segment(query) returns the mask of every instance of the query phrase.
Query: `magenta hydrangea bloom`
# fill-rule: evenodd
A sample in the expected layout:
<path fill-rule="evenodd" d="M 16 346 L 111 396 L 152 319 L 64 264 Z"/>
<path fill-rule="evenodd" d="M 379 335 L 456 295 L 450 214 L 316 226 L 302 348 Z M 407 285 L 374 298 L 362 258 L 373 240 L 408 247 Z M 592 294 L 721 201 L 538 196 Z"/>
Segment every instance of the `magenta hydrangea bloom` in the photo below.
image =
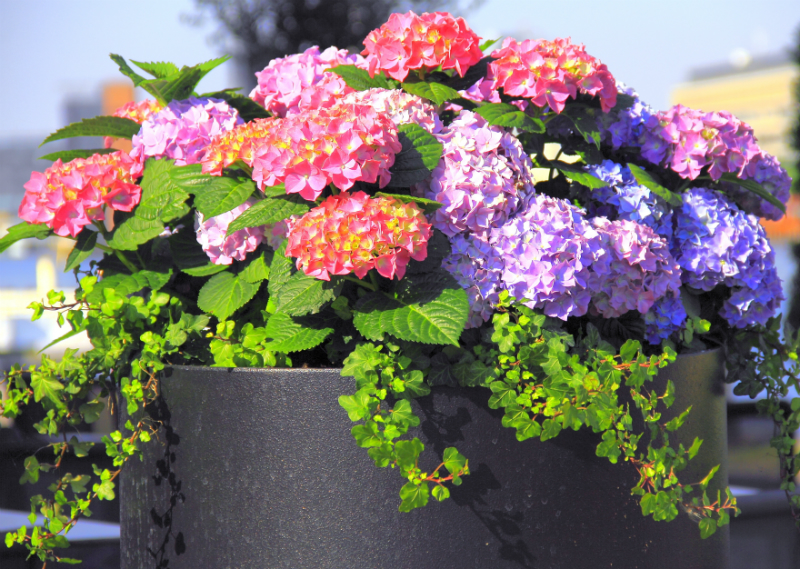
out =
<path fill-rule="evenodd" d="M 313 46 L 300 53 L 272 60 L 263 71 L 256 73 L 258 84 L 250 94 L 251 98 L 278 117 L 282 117 L 299 113 L 303 108 L 319 108 L 324 105 L 320 102 L 327 99 L 325 88 L 318 90 L 311 89 L 303 102 L 304 93 L 308 88 L 318 85 L 324 78 L 335 75 L 324 70 L 340 65 L 356 65 L 360 67 L 367 66 L 364 60 L 359 54 L 351 54 L 346 50 L 340 50 L 332 46 L 321 52 L 317 46 Z M 332 90 L 342 88 L 340 81 L 331 77 L 326 85 Z M 349 93 L 353 90 L 348 88 L 343 90 Z"/>
<path fill-rule="evenodd" d="M 346 103 L 370 105 L 374 110 L 387 116 L 398 126 L 405 124 L 417 124 L 431 134 L 439 133 L 443 127 L 442 122 L 433 105 L 419 97 L 400 90 L 391 90 L 374 88 L 364 91 L 358 91 L 344 96 L 343 102 Z"/>
<path fill-rule="evenodd" d="M 192 97 L 186 100 L 170 102 L 166 107 L 145 120 L 139 133 L 133 136 L 131 156 L 142 163 L 149 157 L 174 159 L 177 166 L 200 163 L 207 146 L 213 138 L 232 129 L 243 122 L 237 110 L 231 107 L 223 100 L 211 98 L 198 98 Z"/>
<path fill-rule="evenodd" d="M 532 163 L 517 139 L 500 127 L 491 126 L 480 116 L 469 111 L 462 111 L 456 119 L 435 136 L 444 146 L 442 158 L 429 179 L 415 186 L 413 190 L 416 195 L 437 201 L 443 204 L 432 217 L 433 225 L 448 236 L 452 237 L 463 231 L 469 231 L 486 241 L 493 229 L 501 226 L 525 205 L 527 199 L 534 193 L 532 169 Z"/>
<path fill-rule="evenodd" d="M 197 239 L 203 250 L 209 257 L 214 265 L 230 265 L 235 260 L 244 261 L 248 252 L 254 251 L 264 239 L 264 229 L 260 227 L 252 227 L 239 230 L 226 237 L 228 226 L 246 210 L 256 202 L 251 199 L 230 211 L 205 220 L 199 212 L 195 221 L 195 228 Z"/>

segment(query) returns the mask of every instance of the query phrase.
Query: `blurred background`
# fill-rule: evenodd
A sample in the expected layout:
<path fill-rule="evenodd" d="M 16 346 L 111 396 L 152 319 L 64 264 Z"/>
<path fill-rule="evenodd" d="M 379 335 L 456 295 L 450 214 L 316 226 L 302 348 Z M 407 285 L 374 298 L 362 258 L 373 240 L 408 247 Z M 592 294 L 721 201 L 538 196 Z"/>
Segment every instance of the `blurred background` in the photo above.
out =
<path fill-rule="evenodd" d="M 50 163 L 37 157 L 61 149 L 98 147 L 97 139 L 69 139 L 38 148 L 40 141 L 51 132 L 80 119 L 111 113 L 125 102 L 146 98 L 119 74 L 108 53 L 140 61 L 169 61 L 188 66 L 229 53 L 235 59 L 211 72 L 199 87 L 205 92 L 240 86 L 247 95 L 255 84 L 255 74 L 273 58 L 295 53 L 314 45 L 362 50 L 361 40 L 393 11 L 447 10 L 462 16 L 483 39 L 571 37 L 608 66 L 615 78 L 636 89 L 651 106 L 662 111 L 677 102 L 703 111 L 728 110 L 753 126 L 762 148 L 777 156 L 797 181 L 800 140 L 800 4 L 795 0 L 761 0 L 758 5 L 746 0 L 674 0 L 670 3 L 623 0 L 554 2 L 497 0 L 403 1 L 391 0 L 139 0 L 135 3 L 116 0 L 0 0 L 0 108 L 6 109 L 0 119 L 0 237 L 17 221 L 16 212 L 32 170 L 43 171 Z M 733 569 L 800 567 L 800 543 L 787 512 L 784 494 L 778 490 L 778 462 L 768 443 L 773 434 L 771 421 L 758 418 L 751 400 L 729 396 L 730 481 L 745 513 L 732 524 Z M 16 244 L 0 258 L 0 371 L 15 362 L 35 363 L 38 349 L 63 333 L 52 318 L 31 322 L 27 304 L 42 299 L 49 289 L 71 290 L 75 285 L 72 273 L 61 272 L 71 243 L 58 238 Z M 28 510 L 28 496 L 42 490 L 16 484 L 24 457 L 42 444 L 32 427 L 36 413 L 14 423 L 0 418 L 0 533 L 21 526 L 18 511 Z M 800 296 L 800 285 L 793 285 L 800 255 L 800 184 L 796 183 L 786 219 L 765 224 L 776 251 L 787 300 L 784 307 L 798 328 L 800 321 L 800 301 L 793 306 L 790 299 Z M 118 566 L 118 511 L 114 505 L 97 511 L 71 555 L 84 557 L 84 568 Z M 0 552 L 2 568 L 32 566 L 18 552 Z M 110 428 L 110 421 L 99 421 L 83 437 L 94 441 Z M 47 352 L 57 358 L 67 346 L 58 345 Z M 76 336 L 70 345 L 83 348 L 87 344 Z M 100 449 L 89 462 L 103 460 Z"/>

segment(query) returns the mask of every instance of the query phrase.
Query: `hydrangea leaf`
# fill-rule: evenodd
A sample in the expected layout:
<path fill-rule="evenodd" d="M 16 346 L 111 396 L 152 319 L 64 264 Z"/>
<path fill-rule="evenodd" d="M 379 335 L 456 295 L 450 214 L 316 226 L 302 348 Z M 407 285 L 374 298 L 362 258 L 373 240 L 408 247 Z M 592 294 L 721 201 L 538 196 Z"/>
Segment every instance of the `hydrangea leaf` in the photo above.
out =
<path fill-rule="evenodd" d="M 270 113 L 260 105 L 248 97 L 235 92 L 225 91 L 216 91 L 218 92 L 205 93 L 201 96 L 225 100 L 230 106 L 238 111 L 240 116 L 245 122 L 249 122 L 255 119 L 272 117 Z"/>
<path fill-rule="evenodd" d="M 428 178 L 433 170 L 438 164 L 443 151 L 443 145 L 432 135 L 416 124 L 400 125 L 399 132 L 399 138 L 403 148 L 395 157 L 395 161 L 390 170 L 392 177 L 387 187 L 409 187 Z"/>
<path fill-rule="evenodd" d="M 176 65 L 170 62 L 139 62 L 135 60 L 131 60 L 131 62 L 144 71 L 156 78 L 164 78 L 178 73 L 179 69 Z"/>
<path fill-rule="evenodd" d="M 628 167 L 636 180 L 641 184 L 666 201 L 674 207 L 680 207 L 683 203 L 681 197 L 663 186 L 656 181 L 651 174 L 642 168 L 635 164 L 629 162 Z"/>
<path fill-rule="evenodd" d="M 252 195 L 256 188 L 252 180 L 241 181 L 227 177 L 214 176 L 206 185 L 197 186 L 195 195 L 194 204 L 197 210 L 206 219 L 228 212 L 241 205 Z"/>
<path fill-rule="evenodd" d="M 139 124 L 132 120 L 125 118 L 109 116 L 101 116 L 93 118 L 84 119 L 80 122 L 71 124 L 56 131 L 48 136 L 40 145 L 41 146 L 49 142 L 69 138 L 87 136 L 108 136 L 116 138 L 121 138 L 130 139 L 142 129 Z"/>
<path fill-rule="evenodd" d="M 266 336 L 269 341 L 262 345 L 263 349 L 275 352 L 288 353 L 310 349 L 319 345 L 333 332 L 333 328 L 326 327 L 321 319 L 307 318 L 296 319 L 283 312 L 277 312 L 270 317 L 266 327 Z"/>
<path fill-rule="evenodd" d="M 536 166 L 547 168 L 554 168 L 560 172 L 566 177 L 578 183 L 591 189 L 596 189 L 608 187 L 608 183 L 602 180 L 593 174 L 585 170 L 583 165 L 577 164 L 571 164 L 560 161 L 549 161 L 537 156 Z"/>
<path fill-rule="evenodd" d="M 386 193 L 377 191 L 376 196 L 388 197 L 396 199 L 405 203 L 412 203 L 418 206 L 421 211 L 426 215 L 429 215 L 433 213 L 438 209 L 443 206 L 443 204 L 434 200 L 407 195 Z"/>
<path fill-rule="evenodd" d="M 241 278 L 227 271 L 214 275 L 200 290 L 197 302 L 199 308 L 205 312 L 214 315 L 220 320 L 225 320 L 232 314 L 250 301 L 259 289 L 259 285 L 250 283 Z"/>
<path fill-rule="evenodd" d="M 447 273 L 439 272 L 422 275 L 408 275 L 396 284 L 393 293 L 381 292 L 370 293 L 359 300 L 354 309 L 354 325 L 367 339 L 380 339 L 386 333 L 403 340 L 432 344 L 443 344 L 458 345 L 458 340 L 465 325 L 469 306 L 466 293 Z"/>
<path fill-rule="evenodd" d="M 88 158 L 97 154 L 109 154 L 118 150 L 114 148 L 100 148 L 96 149 L 86 149 L 68 150 L 50 153 L 38 158 L 40 159 L 54 161 L 61 159 L 64 162 L 68 162 L 76 158 Z"/>
<path fill-rule="evenodd" d="M 334 296 L 334 283 L 307 276 L 303 273 L 298 271 L 278 289 L 275 299 L 275 310 L 291 316 L 298 316 L 317 312 L 327 302 L 331 301 Z"/>
<path fill-rule="evenodd" d="M 440 105 L 445 102 L 460 98 L 460 94 L 455 89 L 437 82 L 426 82 L 422 81 L 413 83 L 407 82 L 402 83 L 401 87 L 406 92 L 428 100 L 432 102 L 436 105 Z"/>
<path fill-rule="evenodd" d="M 599 149 L 602 137 L 598 126 L 597 117 L 598 110 L 588 107 L 585 105 L 568 101 L 561 114 L 571 120 L 579 134 L 581 134 L 586 142 L 593 145 Z"/>
<path fill-rule="evenodd" d="M 183 68 L 178 73 L 165 77 L 145 80 L 140 82 L 139 86 L 155 97 L 156 100 L 163 105 L 166 105 L 173 100 L 180 100 L 189 98 L 192 94 L 196 86 L 205 74 L 197 67 Z"/>
<path fill-rule="evenodd" d="M 257 257 L 251 260 L 247 266 L 240 274 L 241 278 L 250 283 L 255 284 L 268 279 L 270 274 L 270 265 L 274 254 L 270 251 L 266 251 Z"/>
<path fill-rule="evenodd" d="M 388 79 L 380 73 L 375 74 L 372 78 L 367 70 L 361 69 L 353 65 L 340 65 L 328 69 L 327 71 L 334 73 L 340 76 L 348 86 L 358 91 L 364 91 L 372 88 L 395 89 L 397 84 L 395 81 Z"/>
<path fill-rule="evenodd" d="M 122 56 L 115 54 L 110 54 L 110 57 L 119 67 L 120 72 L 132 80 L 134 87 L 138 87 L 146 78 L 140 75 L 132 68 L 128 64 Z"/>
<path fill-rule="evenodd" d="M 173 184 L 187 193 L 194 194 L 198 188 L 203 187 L 210 182 L 213 176 L 203 173 L 201 163 L 181 166 L 174 166 L 169 171 L 170 180 Z"/>
<path fill-rule="evenodd" d="M 0 254 L 19 240 L 30 238 L 44 239 L 52 234 L 51 229 L 42 224 L 32 224 L 24 222 L 8 228 L 8 233 L 0 239 Z"/>
<path fill-rule="evenodd" d="M 94 250 L 97 240 L 98 232 L 87 229 L 83 229 L 78 235 L 76 243 L 72 250 L 68 256 L 64 272 L 68 272 L 79 266 L 85 260 L 91 255 Z"/>
<path fill-rule="evenodd" d="M 786 214 L 786 207 L 784 203 L 771 194 L 760 184 L 754 180 L 744 180 L 739 178 L 733 173 L 723 173 L 721 177 L 722 180 L 736 184 L 746 189 L 760 197 L 776 207 L 782 212 Z"/>
<path fill-rule="evenodd" d="M 191 276 L 201 277 L 204 276 L 211 276 L 227 269 L 229 267 L 225 265 L 218 265 L 211 263 L 195 267 L 182 268 L 181 271 Z"/>
<path fill-rule="evenodd" d="M 248 227 L 257 227 L 278 222 L 293 215 L 302 215 L 309 210 L 308 202 L 297 196 L 281 197 L 261 200 L 249 208 L 228 225 L 227 235 Z"/>
<path fill-rule="evenodd" d="M 284 240 L 275 252 L 270 266 L 270 278 L 268 282 L 268 291 L 272 301 L 276 297 L 281 287 L 289 280 L 296 269 L 294 264 L 291 259 L 287 257 L 285 253 L 287 242 Z"/>
<path fill-rule="evenodd" d="M 476 109 L 476 113 L 485 119 L 490 125 L 508 128 L 516 128 L 522 131 L 536 133 L 542 133 L 546 130 L 544 124 L 540 119 L 532 117 L 521 111 L 516 106 L 506 103 L 486 103 Z"/>

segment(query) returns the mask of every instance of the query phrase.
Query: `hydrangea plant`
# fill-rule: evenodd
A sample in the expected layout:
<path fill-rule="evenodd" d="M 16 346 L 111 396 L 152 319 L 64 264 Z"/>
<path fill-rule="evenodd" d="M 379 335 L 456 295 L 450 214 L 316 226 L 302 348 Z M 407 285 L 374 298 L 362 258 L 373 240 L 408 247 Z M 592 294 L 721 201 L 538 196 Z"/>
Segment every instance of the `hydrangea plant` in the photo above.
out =
<path fill-rule="evenodd" d="M 135 63 L 150 79 L 113 54 L 121 72 L 154 98 L 66 127 L 44 141 L 90 135 L 106 137 L 103 149 L 49 154 L 53 166 L 31 176 L 18 214 L 23 221 L 0 240 L 0 252 L 20 239 L 56 236 L 75 241 L 66 266 L 79 280 L 73 299 L 56 290 L 32 306 L 34 319 L 53 310 L 69 336 L 88 334 L 92 349 L 6 373 L 2 415 L 14 418 L 33 400 L 47 410 L 38 432 L 62 438 L 26 459 L 23 483 L 36 481 L 71 453 L 82 457 L 88 446 L 65 434 L 72 425 L 94 422 L 107 404 L 136 418 L 103 439 L 115 469 L 96 469 L 93 476 L 57 472 L 51 495 L 32 498 L 32 516 L 44 515 L 44 526 L 7 533 L 6 544 L 23 543 L 43 561 L 57 559 L 64 537 L 95 500 L 114 499 L 115 477 L 156 433 L 160 425 L 138 411 L 155 400 L 160 371 L 177 364 L 252 367 L 341 367 L 343 376 L 354 378 L 353 391 L 338 401 L 355 424 L 351 433 L 378 466 L 397 468 L 400 511 L 447 499 L 450 487 L 470 474 L 469 460 L 455 448 L 445 449 L 440 467 L 430 474 L 417 467 L 424 444 L 407 432 L 420 422 L 409 402 L 442 384 L 484 389 L 518 439 L 551 439 L 565 429 L 589 428 L 603 436 L 595 454 L 638 470 L 642 513 L 664 521 L 689 511 L 706 538 L 738 511 L 731 493 L 709 494 L 708 480 L 683 480 L 680 473 L 699 450 L 669 441 L 687 414 L 666 422 L 659 418 L 680 385 L 655 393 L 650 382 L 676 355 L 720 346 L 726 353 L 729 380 L 738 394 L 766 395 L 757 405 L 776 421 L 784 491 L 792 493 L 800 464 L 791 447 L 800 419 L 800 398 L 787 410 L 779 402 L 799 383 L 794 332 L 779 333 L 781 290 L 773 251 L 758 217 L 781 218 L 791 181 L 775 159 L 761 149 L 750 127 L 726 112 L 706 113 L 677 106 L 663 113 L 652 110 L 582 46 L 567 39 L 482 42 L 463 20 L 442 12 L 421 14 L 396 14 L 366 37 L 362 54 L 316 47 L 272 61 L 257 77 L 258 85 L 247 98 L 233 90 L 196 94 L 200 79 L 227 58 L 180 69 L 171 63 Z M 119 137 L 133 140 L 130 154 L 108 148 Z M 641 413 L 650 431 L 634 432 L 630 413 Z M 621 390 L 631 393 L 633 406 L 620 402 Z M 800 497 L 790 497 L 797 519 Z"/>

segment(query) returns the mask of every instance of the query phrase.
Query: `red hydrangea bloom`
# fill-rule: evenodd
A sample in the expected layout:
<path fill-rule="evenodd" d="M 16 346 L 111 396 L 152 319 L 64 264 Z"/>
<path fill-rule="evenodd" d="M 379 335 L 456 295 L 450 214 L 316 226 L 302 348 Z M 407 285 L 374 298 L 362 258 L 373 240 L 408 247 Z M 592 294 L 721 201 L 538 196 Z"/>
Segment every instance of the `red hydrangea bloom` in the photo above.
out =
<path fill-rule="evenodd" d="M 392 14 L 384 25 L 370 33 L 364 41 L 366 48 L 362 53 L 366 58 L 371 76 L 382 70 L 390 77 L 399 81 L 404 81 L 410 70 L 425 68 L 455 69 L 462 78 L 468 68 L 476 64 L 483 56 L 479 46 L 481 38 L 474 33 L 462 18 L 456 18 L 445 12 L 424 13 L 420 16 L 411 11 L 405 14 Z"/>
<path fill-rule="evenodd" d="M 140 102 L 131 102 L 127 103 L 113 112 L 111 116 L 125 118 L 132 120 L 140 125 L 152 115 L 158 112 L 163 108 L 158 101 L 151 99 L 147 99 Z M 104 137 L 104 144 L 105 148 L 110 148 L 116 138 L 110 137 Z"/>
<path fill-rule="evenodd" d="M 363 278 L 371 268 L 375 268 L 383 277 L 400 279 L 405 275 L 406 266 L 410 259 L 423 260 L 427 257 L 427 242 L 431 235 L 431 227 L 416 204 L 403 202 L 389 197 L 372 198 L 360 191 L 352 194 L 343 193 L 329 197 L 320 205 L 289 224 L 286 256 L 297 257 L 296 266 L 308 275 L 324 280 L 330 280 L 330 275 L 342 275 L 353 273 L 359 278 Z"/>
<path fill-rule="evenodd" d="M 494 60 L 489 66 L 488 78 L 493 89 L 502 88 L 506 95 L 530 99 L 532 103 L 540 107 L 548 106 L 558 114 L 562 111 L 568 98 L 576 98 L 578 92 L 599 97 L 603 112 L 609 112 L 616 104 L 617 92 L 615 81 L 605 64 L 586 53 L 583 44 L 572 44 L 569 38 L 551 41 L 541 40 L 525 40 L 521 44 L 512 38 L 506 38 L 501 48 L 492 53 Z"/>
<path fill-rule="evenodd" d="M 18 213 L 20 218 L 30 223 L 45 224 L 61 236 L 76 236 L 86 224 L 104 219 L 104 210 L 107 205 L 116 210 L 129 212 L 140 202 L 142 188 L 133 182 L 142 173 L 142 166 L 122 150 L 104 155 L 96 154 L 88 158 L 77 158 L 65 164 L 59 159 L 43 173 L 33 172 L 30 181 L 24 185 L 26 191 Z"/>

